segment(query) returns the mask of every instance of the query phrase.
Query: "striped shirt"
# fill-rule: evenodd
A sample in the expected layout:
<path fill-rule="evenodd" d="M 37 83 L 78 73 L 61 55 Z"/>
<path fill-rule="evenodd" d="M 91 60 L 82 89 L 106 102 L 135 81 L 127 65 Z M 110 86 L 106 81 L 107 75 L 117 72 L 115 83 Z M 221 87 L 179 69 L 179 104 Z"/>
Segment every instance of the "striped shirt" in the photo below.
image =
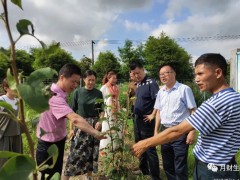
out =
<path fill-rule="evenodd" d="M 162 124 L 166 127 L 171 127 L 179 124 L 180 123 L 190 115 L 190 111 L 189 110 L 196 108 L 196 104 L 194 98 L 191 88 L 186 85 L 180 83 L 176 81 L 176 82 L 173 87 L 169 90 L 166 89 L 166 85 L 163 86 L 159 91 L 156 99 L 154 108 L 160 110 L 160 114 L 161 124 Z"/>
<path fill-rule="evenodd" d="M 186 120 L 197 130 L 200 132 L 197 143 L 193 151 L 196 158 L 203 162 L 208 163 L 213 163 L 217 165 L 227 164 L 231 159 L 237 152 L 240 146 L 240 94 L 236 92 L 231 88 L 227 88 L 215 94 L 200 106 L 193 115 L 189 116 Z"/>

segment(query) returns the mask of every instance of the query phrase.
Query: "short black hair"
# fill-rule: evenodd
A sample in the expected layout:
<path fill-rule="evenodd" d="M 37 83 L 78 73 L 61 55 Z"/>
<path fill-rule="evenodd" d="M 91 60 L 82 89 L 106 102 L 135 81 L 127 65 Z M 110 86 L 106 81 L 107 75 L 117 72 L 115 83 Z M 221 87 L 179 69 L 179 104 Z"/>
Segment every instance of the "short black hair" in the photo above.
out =
<path fill-rule="evenodd" d="M 75 64 L 67 63 L 69 64 L 65 64 L 60 70 L 59 73 L 59 78 L 62 74 L 65 78 L 68 78 L 75 74 L 76 75 L 82 76 L 81 75 L 81 69 Z"/>
<path fill-rule="evenodd" d="M 94 75 L 96 79 L 97 77 L 97 75 L 95 71 L 91 70 L 86 70 L 86 71 L 83 75 L 84 80 L 87 76 L 89 76 Z"/>
<path fill-rule="evenodd" d="M 160 70 L 161 69 L 166 66 L 169 66 L 176 74 L 176 70 L 175 65 L 168 63 L 166 63 L 159 66 L 159 72 Z"/>
<path fill-rule="evenodd" d="M 130 65 L 130 70 L 134 70 L 134 69 L 138 68 L 142 69 L 143 67 L 142 63 L 141 63 L 138 61 L 133 61 Z"/>
<path fill-rule="evenodd" d="M 225 78 L 227 74 L 227 64 L 226 60 L 221 54 L 215 53 L 205 53 L 207 54 L 203 54 L 196 60 L 195 64 L 195 68 L 197 65 L 204 64 L 210 66 L 214 66 L 219 68 L 222 69 L 223 75 Z"/>

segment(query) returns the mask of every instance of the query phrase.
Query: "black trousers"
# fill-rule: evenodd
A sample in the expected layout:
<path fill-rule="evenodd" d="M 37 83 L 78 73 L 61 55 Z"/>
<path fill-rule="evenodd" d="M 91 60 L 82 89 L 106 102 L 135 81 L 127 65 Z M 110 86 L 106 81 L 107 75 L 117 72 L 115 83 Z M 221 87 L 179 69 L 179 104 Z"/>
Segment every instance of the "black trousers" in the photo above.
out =
<path fill-rule="evenodd" d="M 160 178 L 159 159 L 156 151 L 156 147 L 150 147 L 145 153 L 144 152 L 140 158 L 140 163 L 139 167 L 144 175 L 146 175 L 150 174 L 152 179 L 154 180 L 158 180 L 162 178 Z M 149 138 L 153 136 L 154 134 L 155 121 L 148 122 L 144 122 L 143 119 L 143 117 L 135 115 L 134 124 L 134 128 L 135 142 Z"/>
<path fill-rule="evenodd" d="M 236 163 L 235 158 L 236 157 L 233 157 L 230 162 L 225 165 L 219 166 L 217 166 L 209 164 L 202 162 L 196 158 L 195 159 L 194 176 L 194 180 L 214 180 L 212 179 L 219 180 L 236 180 L 240 179 L 239 170 L 238 164 Z"/>
<path fill-rule="evenodd" d="M 63 162 L 64 151 L 66 138 L 64 138 L 64 139 L 57 142 L 48 142 L 38 139 L 38 143 L 37 147 L 36 156 L 37 165 L 39 165 L 43 163 L 49 156 L 48 152 L 47 151 L 50 146 L 54 144 L 58 147 L 58 152 L 59 152 L 56 163 L 52 169 L 48 169 L 41 171 L 41 180 L 45 180 L 45 174 L 46 176 L 46 174 L 50 175 L 46 178 L 48 180 L 50 180 L 53 175 L 58 172 L 60 175 L 61 177 Z M 50 159 L 45 163 L 51 165 L 52 165 L 52 159 Z"/>
<path fill-rule="evenodd" d="M 188 180 L 188 167 L 187 163 L 188 153 L 188 149 L 189 145 L 187 143 L 186 145 L 186 140 L 187 134 L 183 135 L 181 137 L 174 141 L 164 144 L 161 145 L 161 150 L 163 165 L 164 170 L 168 179 L 169 180 Z M 161 131 L 168 129 L 162 125 L 161 127 Z"/>

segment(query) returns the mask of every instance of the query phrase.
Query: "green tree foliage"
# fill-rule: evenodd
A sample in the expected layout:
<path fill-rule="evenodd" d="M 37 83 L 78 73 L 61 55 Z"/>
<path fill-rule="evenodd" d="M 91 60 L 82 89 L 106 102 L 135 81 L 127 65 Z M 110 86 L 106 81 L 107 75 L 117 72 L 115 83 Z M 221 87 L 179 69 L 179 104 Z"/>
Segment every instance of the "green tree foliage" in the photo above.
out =
<path fill-rule="evenodd" d="M 141 63 L 145 62 L 143 61 L 144 53 L 143 48 L 144 48 L 142 44 L 141 44 L 135 48 L 133 45 L 133 42 L 130 40 L 126 40 L 124 46 L 122 48 L 118 47 L 118 48 L 120 59 L 124 64 L 128 65 L 132 63 L 132 62 L 137 60 L 141 61 Z"/>
<path fill-rule="evenodd" d="M 150 36 L 147 41 L 145 45 L 145 58 L 146 64 L 145 66 L 150 75 L 155 78 L 158 79 L 159 67 L 160 66 L 167 63 L 171 64 L 176 67 L 177 79 L 192 79 L 193 77 L 193 67 L 190 61 L 191 57 L 185 50 L 181 47 L 172 39 L 168 37 L 165 33 L 161 33 L 159 37 L 157 38 Z"/>
<path fill-rule="evenodd" d="M 7 68 L 11 67 L 10 66 L 9 56 L 5 55 L 7 54 L 3 52 L 1 48 L 0 53 L 0 79 L 2 79 L 7 76 L 6 75 Z"/>
<path fill-rule="evenodd" d="M 45 67 L 49 67 L 56 70 L 58 72 L 64 64 L 69 63 L 73 63 L 77 64 L 77 61 L 73 58 L 71 54 L 67 52 L 63 49 L 61 48 L 59 43 L 54 43 L 45 49 L 41 48 L 32 49 L 31 51 L 35 59 L 35 60 L 33 65 L 34 69 L 44 68 Z"/>
<path fill-rule="evenodd" d="M 121 74 L 123 79 L 128 79 L 129 77 L 129 65 L 134 61 L 140 61 L 143 65 L 144 63 L 144 48 L 143 44 L 141 44 L 136 47 L 134 47 L 133 42 L 130 40 L 126 40 L 124 46 L 122 48 L 118 47 L 119 57 L 120 55 L 120 61 L 123 62 L 123 66 L 122 64 L 120 75 Z"/>
<path fill-rule="evenodd" d="M 106 73 L 107 72 L 111 70 L 116 71 L 114 72 L 119 73 L 120 71 L 121 66 L 119 62 L 118 61 L 117 57 L 110 51 L 105 51 L 107 52 L 100 52 L 99 56 L 98 56 L 97 60 L 93 66 L 93 70 L 97 72 L 98 79 L 102 79 L 103 77 Z M 121 78 L 121 76 L 118 76 L 118 78 Z"/>
<path fill-rule="evenodd" d="M 82 74 L 86 72 L 86 70 L 90 69 L 92 65 L 92 60 L 89 58 L 85 56 L 84 56 L 80 59 L 80 63 L 79 61 L 78 64 L 81 69 Z"/>
<path fill-rule="evenodd" d="M 33 67 L 32 65 L 34 61 L 34 57 L 30 55 L 30 54 L 23 50 L 17 50 L 16 53 L 16 64 L 19 71 L 20 72 L 22 71 L 24 75 L 28 76 L 29 75 L 34 71 Z"/>
<path fill-rule="evenodd" d="M 24 50 L 16 50 L 15 55 L 16 61 L 16 65 L 17 67 L 19 72 L 22 72 L 23 75 L 27 76 L 34 71 L 32 65 L 34 61 L 34 60 L 33 56 L 32 56 Z M 9 58 L 10 54 L 10 50 L 8 49 L 1 48 L 0 51 L 0 60 L 1 58 L 0 65 L 0 78 L 2 78 L 6 77 L 6 72 L 9 67 L 10 69 L 10 60 Z"/>

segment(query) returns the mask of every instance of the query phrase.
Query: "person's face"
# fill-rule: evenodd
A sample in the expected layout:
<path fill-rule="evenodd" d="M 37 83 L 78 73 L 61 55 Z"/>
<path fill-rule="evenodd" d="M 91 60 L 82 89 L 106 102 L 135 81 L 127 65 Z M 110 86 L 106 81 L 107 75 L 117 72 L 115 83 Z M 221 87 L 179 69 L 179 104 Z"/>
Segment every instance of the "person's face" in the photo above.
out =
<path fill-rule="evenodd" d="M 96 79 L 97 78 L 93 75 L 91 75 L 87 76 L 84 80 L 85 86 L 86 89 L 91 90 L 95 87 Z"/>
<path fill-rule="evenodd" d="M 136 77 L 135 77 L 133 72 L 130 72 L 129 77 L 130 75 L 130 80 L 135 82 L 136 81 Z"/>
<path fill-rule="evenodd" d="M 117 82 L 117 76 L 115 75 L 111 75 L 110 79 L 109 80 L 110 84 L 115 85 Z"/>
<path fill-rule="evenodd" d="M 4 88 L 7 94 L 11 97 L 16 97 L 17 95 L 16 91 L 13 90 L 8 87 L 6 87 Z"/>
<path fill-rule="evenodd" d="M 173 85 L 175 83 L 176 79 L 175 77 L 176 75 L 172 68 L 169 66 L 165 66 L 161 68 L 159 72 L 159 77 L 162 83 L 166 85 Z"/>
<path fill-rule="evenodd" d="M 203 64 L 202 64 L 195 66 L 195 81 L 197 84 L 201 92 L 202 91 L 207 91 L 212 93 L 216 93 L 215 92 L 218 87 L 217 86 L 219 76 L 220 78 L 221 70 L 218 68 L 212 68 Z"/>
<path fill-rule="evenodd" d="M 131 74 L 132 72 L 135 77 L 137 82 L 140 82 L 144 79 L 145 75 L 144 68 L 137 68 L 139 67 L 135 68 L 134 70 L 131 70 Z"/>
<path fill-rule="evenodd" d="M 71 77 L 67 78 L 62 75 L 61 75 L 60 79 L 62 82 L 62 87 L 65 92 L 69 93 L 73 91 L 79 84 L 80 78 L 80 76 L 76 74 L 73 74 Z"/>

